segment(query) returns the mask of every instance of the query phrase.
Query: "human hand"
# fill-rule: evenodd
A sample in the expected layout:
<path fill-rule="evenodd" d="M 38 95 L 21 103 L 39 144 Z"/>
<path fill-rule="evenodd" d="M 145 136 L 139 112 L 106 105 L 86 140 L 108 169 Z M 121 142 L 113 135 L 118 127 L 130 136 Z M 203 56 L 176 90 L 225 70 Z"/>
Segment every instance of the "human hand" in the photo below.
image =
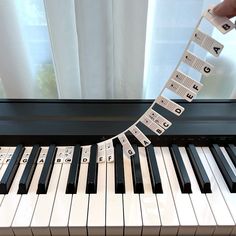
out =
<path fill-rule="evenodd" d="M 218 4 L 213 10 L 213 12 L 215 15 L 222 16 L 226 17 L 231 18 L 235 16 L 236 16 L 236 0 L 224 0 L 224 1 Z"/>

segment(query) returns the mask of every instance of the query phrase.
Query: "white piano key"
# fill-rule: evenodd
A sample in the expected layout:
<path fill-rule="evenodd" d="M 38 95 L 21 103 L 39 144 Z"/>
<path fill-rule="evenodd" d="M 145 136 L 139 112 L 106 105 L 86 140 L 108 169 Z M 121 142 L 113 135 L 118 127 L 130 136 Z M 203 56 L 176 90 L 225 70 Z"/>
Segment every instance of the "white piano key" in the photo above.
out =
<path fill-rule="evenodd" d="M 146 115 L 154 122 L 159 125 L 164 129 L 166 129 L 170 127 L 172 123 L 164 117 L 152 109 L 148 109 L 150 110 L 147 110 Z"/>
<path fill-rule="evenodd" d="M 183 112 L 185 110 L 184 107 L 183 107 L 167 98 L 163 96 L 158 96 L 155 101 L 157 104 L 161 106 L 178 116 L 180 116 Z"/>
<path fill-rule="evenodd" d="M 212 73 L 214 66 L 209 63 L 203 60 L 195 55 L 189 51 L 187 50 L 184 54 L 182 60 L 182 62 L 186 63 L 188 65 L 197 70 L 206 76 L 208 76 Z"/>
<path fill-rule="evenodd" d="M 220 54 L 224 46 L 220 43 L 208 35 L 204 33 L 198 29 L 196 29 L 193 35 L 193 36 L 192 40 L 200 46 L 205 49 L 213 55 L 213 56 L 218 57 Z"/>
<path fill-rule="evenodd" d="M 161 148 L 166 168 L 168 175 L 175 204 L 177 211 L 180 224 L 178 235 L 194 235 L 197 229 L 198 225 L 197 219 L 196 219 L 194 210 L 190 199 L 189 194 L 184 194 L 182 193 L 180 188 L 175 170 L 170 153 L 168 147 L 165 147 Z"/>
<path fill-rule="evenodd" d="M 87 236 L 87 218 L 88 208 L 89 198 L 89 194 L 86 194 L 87 172 L 88 174 L 88 163 L 84 163 L 84 164 L 81 163 L 78 180 L 77 193 L 73 194 L 70 213 L 68 227 L 69 225 L 69 232 L 71 236 Z M 87 156 L 85 152 L 83 152 L 84 147 L 82 147 L 82 153 L 81 160 L 84 156 L 83 155 Z"/>
<path fill-rule="evenodd" d="M 1 180 L 6 170 L 9 163 L 11 157 L 14 151 L 14 149 L 9 147 L 2 147 L 1 149 L 2 153 L 1 151 L 1 156 L 0 173 L 0 180 Z M 5 195 L 4 194 L 0 194 L 0 206 L 1 206 L 2 201 Z"/>
<path fill-rule="evenodd" d="M 144 194 L 140 194 L 140 200 L 142 216 L 143 225 L 142 234 L 144 236 L 159 235 L 161 224 L 158 206 L 156 197 L 152 190 L 152 188 L 149 171 L 147 159 L 145 151 L 145 148 L 139 148 L 140 165 L 142 174 L 144 189 Z"/>
<path fill-rule="evenodd" d="M 89 163 L 90 159 L 90 151 L 91 145 L 86 145 L 88 146 L 83 146 L 82 149 L 82 155 L 81 153 L 82 157 L 81 160 L 81 164 L 85 164 Z"/>
<path fill-rule="evenodd" d="M 37 202 L 31 223 L 31 228 L 34 236 L 35 235 L 43 236 L 46 235 L 51 235 L 50 228 L 50 219 L 52 211 L 54 201 L 58 184 L 60 178 L 61 168 L 63 164 L 63 161 L 64 147 L 58 147 L 53 168 L 50 179 L 49 185 L 46 194 L 39 194 Z"/>
<path fill-rule="evenodd" d="M 21 236 L 32 235 L 32 232 L 30 227 L 31 219 L 32 219 L 35 207 L 38 197 L 37 190 L 37 186 L 43 166 L 43 162 L 38 162 L 38 163 L 35 170 L 29 190 L 27 194 L 23 194 L 22 196 L 15 215 L 11 226 L 13 229 L 15 235 L 17 236 Z M 42 147 L 39 155 L 38 160 L 45 157 L 47 153 L 48 149 L 48 147 Z"/>
<path fill-rule="evenodd" d="M 170 79 L 170 81 L 169 79 L 166 85 L 166 88 L 170 90 L 181 97 L 190 102 L 196 97 L 196 93 L 186 87 L 174 80 Z"/>
<path fill-rule="evenodd" d="M 10 149 L 10 147 L 1 147 L 0 150 L 0 170 L 4 162 L 4 158 L 5 160 L 7 153 L 8 155 L 8 152 Z"/>
<path fill-rule="evenodd" d="M 212 7 L 211 7 L 204 13 L 204 17 L 216 27 L 220 32 L 224 34 L 229 32 L 230 31 L 235 28 L 235 26 L 227 17 L 223 17 L 217 16 L 213 14 Z"/>
<path fill-rule="evenodd" d="M 192 192 L 193 193 L 189 194 L 196 216 L 199 225 L 198 227 L 195 235 L 213 235 L 214 232 L 216 227 L 216 223 L 212 212 L 208 202 L 205 194 L 202 194 L 200 189 L 195 175 L 193 170 L 189 159 L 185 149 L 184 147 L 179 147 L 179 150 L 181 154 L 183 161 L 189 176 L 191 183 Z"/>
<path fill-rule="evenodd" d="M 136 126 L 134 125 L 130 127 L 129 130 L 136 138 L 137 139 L 139 140 L 142 145 L 146 147 L 147 146 L 152 142 L 143 134 L 143 132 Z"/>
<path fill-rule="evenodd" d="M 183 85 L 194 92 L 194 93 L 198 93 L 201 89 L 203 86 L 204 85 L 199 82 L 194 80 L 182 72 L 181 72 L 178 70 L 177 70 L 172 74 L 171 79 L 174 80 Z"/>
<path fill-rule="evenodd" d="M 236 169 L 233 163 L 226 150 L 224 147 L 220 146 L 220 148 L 222 152 L 230 167 L 236 176 Z"/>
<path fill-rule="evenodd" d="M 159 136 L 165 131 L 161 126 L 152 121 L 149 117 L 145 115 L 146 113 L 140 118 L 140 121 L 151 130 Z"/>
<path fill-rule="evenodd" d="M 123 233 L 124 226 L 123 211 L 123 199 L 122 194 L 116 194 L 115 191 L 115 171 L 114 162 L 107 162 L 107 175 L 106 190 L 107 194 L 106 199 L 106 235 L 117 236 L 122 235 Z M 114 156 L 114 147 L 111 154 L 109 151 L 109 154 L 108 153 L 105 155 L 111 155 Z"/>
<path fill-rule="evenodd" d="M 131 156 L 135 153 L 130 143 L 129 142 L 129 141 L 124 133 L 122 133 L 118 135 L 118 138 L 123 147 L 123 150 L 126 155 Z"/>
<path fill-rule="evenodd" d="M 140 204 L 139 194 L 134 194 L 133 184 L 132 177 L 131 161 L 130 157 L 129 157 L 125 155 L 123 156 L 124 160 L 124 165 L 125 185 L 125 194 L 123 194 L 124 214 L 124 235 L 126 236 L 130 236 L 134 235 L 136 236 L 140 235 L 141 236 L 142 228 L 142 218 Z"/>
<path fill-rule="evenodd" d="M 0 235 L 14 235 L 14 232 L 12 231 L 11 224 L 18 206 L 18 204 L 21 198 L 21 194 L 17 194 L 20 179 L 23 173 L 26 163 L 20 163 L 20 164 L 17 171 L 9 191 L 5 196 L 2 202 L 0 209 Z M 23 154 L 22 158 L 26 158 L 24 157 L 31 152 L 32 147 L 26 147 Z"/>
<path fill-rule="evenodd" d="M 208 156 L 207 153 L 209 149 L 204 147 L 203 148 L 199 147 L 196 147 L 197 151 L 203 165 L 210 181 L 212 193 L 207 193 L 206 195 L 216 221 L 217 225 L 217 227 L 214 233 L 214 235 L 229 235 L 232 231 L 234 226 L 234 222 L 226 204 L 220 190 L 216 180 L 213 173 L 207 160 Z"/>
<path fill-rule="evenodd" d="M 177 234 L 179 227 L 179 222 L 177 213 L 173 197 L 166 170 L 162 154 L 160 147 L 155 147 L 155 154 L 158 166 L 160 173 L 163 191 L 163 193 L 161 194 L 156 194 L 157 201 L 158 203 L 161 221 L 161 230 L 160 235 L 162 236 L 177 235 Z M 168 211 L 166 210 L 167 205 L 168 207 Z"/>
<path fill-rule="evenodd" d="M 106 220 L 105 216 L 106 210 L 106 162 L 99 162 L 98 165 L 97 187 L 97 193 L 93 194 L 90 194 L 89 198 L 88 217 L 87 225 L 88 231 L 88 235 L 95 236 L 105 235 L 105 224 Z M 105 151 L 105 144 L 101 150 L 98 145 L 97 155 L 98 157 L 102 156 L 104 160 L 106 160 Z"/>
<path fill-rule="evenodd" d="M 67 148 L 65 148 L 65 154 L 64 161 L 62 167 L 59 181 L 56 193 L 56 195 L 52 211 L 50 222 L 50 228 L 51 234 L 56 236 L 61 235 L 61 236 L 65 235 L 69 235 L 68 224 L 70 209 L 71 204 L 72 194 L 66 194 L 66 191 L 67 181 L 73 154 L 71 151 L 72 150 L 73 152 L 73 148 L 70 148 L 70 153 L 66 152 Z"/>
<path fill-rule="evenodd" d="M 235 202 L 236 197 L 236 193 L 231 193 L 228 188 L 227 184 L 225 183 L 224 179 L 212 154 L 209 148 L 205 148 L 204 146 L 203 150 L 207 160 L 211 169 L 211 171 L 215 178 L 216 183 L 217 182 L 222 195 L 223 195 L 225 202 L 227 206 L 224 207 L 228 208 L 234 221 L 234 223 L 231 220 L 230 222 L 234 224 L 234 229 L 233 235 L 236 235 L 236 229 L 235 225 L 236 219 L 236 200 Z M 223 215 L 223 211 L 222 209 L 221 217 L 225 217 Z"/>

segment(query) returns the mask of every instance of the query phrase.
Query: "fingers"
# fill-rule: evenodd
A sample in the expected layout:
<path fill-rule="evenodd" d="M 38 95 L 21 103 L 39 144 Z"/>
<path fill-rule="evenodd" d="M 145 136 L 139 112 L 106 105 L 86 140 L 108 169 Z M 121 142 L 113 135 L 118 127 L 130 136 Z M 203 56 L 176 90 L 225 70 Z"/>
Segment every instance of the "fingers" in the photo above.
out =
<path fill-rule="evenodd" d="M 224 16 L 230 18 L 236 16 L 236 0 L 224 0 L 224 1 L 216 6 L 213 10 L 214 14 L 218 15 L 219 16 Z"/>

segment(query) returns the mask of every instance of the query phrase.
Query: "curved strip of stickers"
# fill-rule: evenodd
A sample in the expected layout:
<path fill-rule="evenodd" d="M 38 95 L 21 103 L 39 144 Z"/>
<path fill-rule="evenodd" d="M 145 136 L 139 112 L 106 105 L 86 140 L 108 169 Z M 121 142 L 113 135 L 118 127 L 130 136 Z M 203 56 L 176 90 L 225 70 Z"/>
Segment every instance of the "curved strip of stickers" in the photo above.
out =
<path fill-rule="evenodd" d="M 152 107 L 156 104 L 179 116 L 184 112 L 184 108 L 163 95 L 164 90 L 169 90 L 189 102 L 191 102 L 202 88 L 203 84 L 195 80 L 182 72 L 179 68 L 180 64 L 183 63 L 198 71 L 205 76 L 209 76 L 213 70 L 213 65 L 210 64 L 192 53 L 189 49 L 190 44 L 193 42 L 209 52 L 217 58 L 220 54 L 224 46 L 213 38 L 200 30 L 199 26 L 203 18 L 206 19 L 223 34 L 227 33 L 233 29 L 235 29 L 235 25 L 228 18 L 216 16 L 212 12 L 213 7 L 211 7 L 202 15 L 196 26 L 181 58 L 174 71 L 160 93 L 151 106 L 132 126 L 116 136 L 110 139 L 97 144 L 97 145 L 101 145 L 104 143 L 106 150 L 109 154 L 112 147 L 113 149 L 113 140 L 118 138 L 123 147 L 124 154 L 131 157 L 135 153 L 126 135 L 128 131 L 144 146 L 148 146 L 151 142 L 137 126 L 139 122 L 143 123 L 145 126 L 158 135 L 160 135 L 173 124 L 160 114 L 155 111 Z M 110 159 L 113 160 L 112 156 Z"/>

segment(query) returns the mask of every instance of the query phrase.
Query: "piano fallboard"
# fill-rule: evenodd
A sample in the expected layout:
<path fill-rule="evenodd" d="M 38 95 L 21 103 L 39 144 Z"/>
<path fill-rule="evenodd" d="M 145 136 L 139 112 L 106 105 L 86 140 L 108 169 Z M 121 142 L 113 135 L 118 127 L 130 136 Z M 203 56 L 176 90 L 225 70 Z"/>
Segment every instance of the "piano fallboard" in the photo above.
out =
<path fill-rule="evenodd" d="M 10 100 L 0 100 L 0 145 L 16 145 L 19 143 L 30 145 L 37 143 L 41 145 L 48 145 L 52 143 L 59 145 L 72 145 L 77 143 L 84 144 L 91 144 L 96 143 L 114 136 L 125 130 L 137 120 L 152 104 L 153 100 L 24 100 L 14 99 Z M 216 142 L 220 144 L 223 143 L 235 142 L 236 126 L 236 100 L 196 100 L 191 103 L 181 100 L 175 101 L 185 108 L 184 113 L 179 117 L 158 106 L 153 107 L 174 124 L 160 137 L 153 133 L 149 130 L 142 127 L 144 132 L 151 140 L 154 145 L 168 145 L 172 143 L 185 144 L 190 142 L 201 145 Z M 136 141 L 130 136 L 131 143 Z"/>

